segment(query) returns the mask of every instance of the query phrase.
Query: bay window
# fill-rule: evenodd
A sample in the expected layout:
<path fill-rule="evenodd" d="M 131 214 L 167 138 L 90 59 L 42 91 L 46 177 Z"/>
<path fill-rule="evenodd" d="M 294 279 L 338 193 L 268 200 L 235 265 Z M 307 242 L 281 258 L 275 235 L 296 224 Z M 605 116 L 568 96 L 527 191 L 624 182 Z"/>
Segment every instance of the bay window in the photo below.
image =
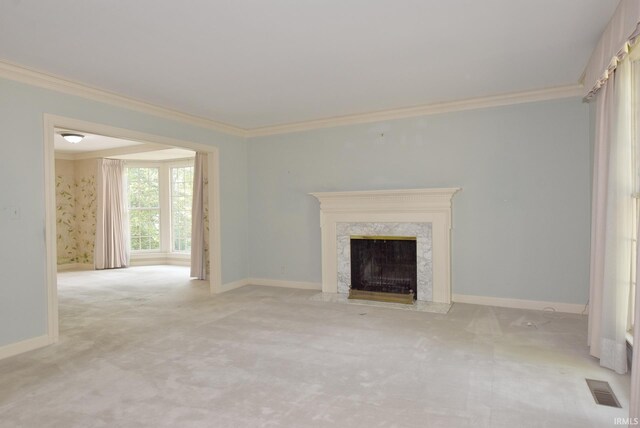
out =
<path fill-rule="evenodd" d="M 127 182 L 131 247 L 133 258 L 136 254 L 153 253 L 172 254 L 188 256 L 191 248 L 191 220 L 193 181 L 193 159 L 159 162 L 127 161 Z"/>
<path fill-rule="evenodd" d="M 170 168 L 171 174 L 171 219 L 172 251 L 189 253 L 191 248 L 191 220 L 192 208 L 193 186 L 193 178 L 194 168 L 192 164 L 191 166 L 176 166 Z"/>
<path fill-rule="evenodd" d="M 129 208 L 129 216 L 131 247 L 132 251 L 139 251 L 160 250 L 160 199 L 159 176 L 159 168 L 155 167 L 133 167 L 127 169 L 127 173 Z"/>

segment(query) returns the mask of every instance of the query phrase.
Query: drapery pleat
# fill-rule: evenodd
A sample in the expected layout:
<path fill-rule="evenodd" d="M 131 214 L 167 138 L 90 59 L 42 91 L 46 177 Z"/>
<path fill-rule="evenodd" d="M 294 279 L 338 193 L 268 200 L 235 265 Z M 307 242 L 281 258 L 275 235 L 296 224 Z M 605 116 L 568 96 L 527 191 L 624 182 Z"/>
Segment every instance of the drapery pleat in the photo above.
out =
<path fill-rule="evenodd" d="M 207 178 L 207 154 L 198 152 L 195 157 L 194 168 L 193 198 L 192 205 L 192 225 L 191 248 L 191 277 L 195 277 L 199 279 L 206 279 L 206 253 L 205 249 L 207 228 L 205 223 L 206 221 L 206 197 L 205 186 Z"/>
<path fill-rule="evenodd" d="M 98 159 L 96 203 L 97 201 L 95 252 L 95 269 L 121 268 L 128 266 L 130 254 L 129 229 L 125 178 L 124 173 L 124 161 L 111 159 Z"/>
<path fill-rule="evenodd" d="M 631 265 L 631 251 L 633 243 L 633 213 L 634 174 L 632 165 L 633 143 L 631 136 L 631 80 L 630 61 L 622 62 L 597 94 L 596 133 L 594 155 L 590 289 L 590 304 L 588 337 L 591 355 L 600 359 L 600 365 L 624 374 L 627 370 L 625 333 L 627 328 Z"/>
<path fill-rule="evenodd" d="M 586 100 L 591 99 L 613 73 L 618 65 L 626 56 L 629 50 L 629 46 L 633 44 L 640 34 L 640 0 L 621 0 L 616 10 L 611 18 L 589 60 L 584 72 L 582 82 L 584 87 Z"/>

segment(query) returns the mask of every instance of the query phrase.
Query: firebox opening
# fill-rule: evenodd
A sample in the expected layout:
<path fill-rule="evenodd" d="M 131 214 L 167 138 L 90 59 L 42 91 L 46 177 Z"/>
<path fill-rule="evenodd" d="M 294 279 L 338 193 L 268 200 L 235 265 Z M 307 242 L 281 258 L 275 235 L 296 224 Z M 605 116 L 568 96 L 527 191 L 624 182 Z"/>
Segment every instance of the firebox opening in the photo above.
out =
<path fill-rule="evenodd" d="M 351 256 L 351 283 L 350 298 L 390 301 L 401 303 L 412 303 L 417 297 L 417 272 L 416 237 L 386 236 L 351 236 L 350 242 Z"/>

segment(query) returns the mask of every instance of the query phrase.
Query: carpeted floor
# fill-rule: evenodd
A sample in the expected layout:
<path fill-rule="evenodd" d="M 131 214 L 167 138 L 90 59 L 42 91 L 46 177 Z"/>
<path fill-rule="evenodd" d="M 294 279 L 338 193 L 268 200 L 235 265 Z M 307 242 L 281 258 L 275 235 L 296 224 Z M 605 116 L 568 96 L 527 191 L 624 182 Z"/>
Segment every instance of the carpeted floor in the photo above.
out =
<path fill-rule="evenodd" d="M 614 418 L 628 415 L 628 378 L 600 368 L 586 351 L 586 316 L 454 304 L 447 315 L 311 301 L 312 291 L 250 286 L 212 297 L 205 283 L 188 280 L 186 268 L 163 266 L 99 272 L 68 272 L 59 274 L 60 319 L 61 339 L 56 345 L 0 361 L 0 427 L 509 427 L 614 427 Z M 584 377 L 608 380 L 625 408 L 620 410 L 595 405 L 585 383 Z"/>

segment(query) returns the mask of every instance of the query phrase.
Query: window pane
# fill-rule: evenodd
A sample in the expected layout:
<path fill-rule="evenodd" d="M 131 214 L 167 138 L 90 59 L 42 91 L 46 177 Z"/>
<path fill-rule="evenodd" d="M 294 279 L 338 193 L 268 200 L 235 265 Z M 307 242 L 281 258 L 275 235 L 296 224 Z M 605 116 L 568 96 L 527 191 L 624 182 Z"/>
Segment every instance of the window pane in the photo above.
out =
<path fill-rule="evenodd" d="M 159 184 L 159 169 L 154 167 L 129 167 L 127 173 L 131 246 L 132 250 L 160 250 L 160 216 L 159 201 L 160 197 Z"/>
<path fill-rule="evenodd" d="M 183 167 L 175 167 L 171 168 L 171 212 L 172 234 L 172 251 L 179 252 L 190 252 L 191 246 L 191 218 L 193 187 L 193 166 L 187 166 Z"/>
<path fill-rule="evenodd" d="M 159 208 L 159 182 L 158 178 L 159 172 L 158 168 L 136 168 L 127 168 L 128 175 L 127 178 L 128 182 L 129 202 L 130 208 Z"/>

